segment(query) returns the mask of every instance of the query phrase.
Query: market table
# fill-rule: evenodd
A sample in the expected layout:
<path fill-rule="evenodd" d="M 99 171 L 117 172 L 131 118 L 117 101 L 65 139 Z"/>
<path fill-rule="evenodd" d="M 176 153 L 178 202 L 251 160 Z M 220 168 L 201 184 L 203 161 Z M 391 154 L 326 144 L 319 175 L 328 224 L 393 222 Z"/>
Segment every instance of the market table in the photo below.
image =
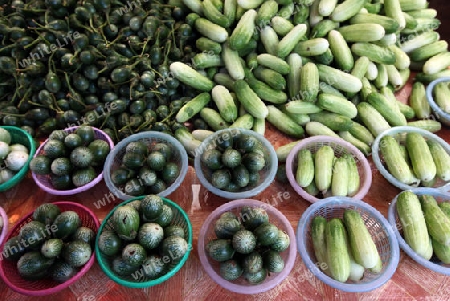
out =
<path fill-rule="evenodd" d="M 331 288 L 316 278 L 306 267 L 298 254 L 293 269 L 288 277 L 279 285 L 268 292 L 255 295 L 242 295 L 234 293 L 220 287 L 208 276 L 201 265 L 197 251 L 198 235 L 203 222 L 212 211 L 227 201 L 208 192 L 200 183 L 191 164 L 185 179 L 181 186 L 168 197 L 180 205 L 188 214 L 193 226 L 193 248 L 188 260 L 181 270 L 176 275 L 160 285 L 144 289 L 133 289 L 120 286 L 106 276 L 97 263 L 78 281 L 65 290 L 47 297 L 32 297 L 33 300 L 96 301 L 119 300 L 193 300 L 197 301 L 208 300 L 262 300 L 266 301 L 273 300 L 389 300 L 448 300 L 450 295 L 450 278 L 427 269 L 417 264 L 402 251 L 398 267 L 391 280 L 381 287 L 373 291 L 365 293 L 347 293 Z M 21 183 L 8 191 L 0 193 L 0 204 L 5 210 L 9 218 L 10 230 L 20 218 L 44 202 L 63 201 L 71 201 L 78 202 L 91 209 L 101 221 L 114 206 L 121 202 L 111 194 L 103 181 L 92 189 L 74 196 L 53 196 L 39 189 L 29 174 Z M 253 198 L 267 202 L 279 209 L 288 219 L 295 231 L 302 214 L 310 204 L 299 196 L 289 185 L 274 181 L 266 190 Z M 375 207 L 386 217 L 389 204 L 400 191 L 386 180 L 377 170 L 370 157 L 369 160 L 373 175 L 372 185 L 364 201 Z M 266 136 L 275 148 L 293 140 L 282 135 L 279 131 L 268 125 L 266 132 Z M 23 300 L 31 300 L 31 298 L 14 292 L 1 281 L 0 286 L 0 300 L 16 301 Z M 396 94 L 399 100 L 405 101 L 410 92 L 410 84 Z M 437 135 L 450 143 L 450 129 L 444 127 Z"/>

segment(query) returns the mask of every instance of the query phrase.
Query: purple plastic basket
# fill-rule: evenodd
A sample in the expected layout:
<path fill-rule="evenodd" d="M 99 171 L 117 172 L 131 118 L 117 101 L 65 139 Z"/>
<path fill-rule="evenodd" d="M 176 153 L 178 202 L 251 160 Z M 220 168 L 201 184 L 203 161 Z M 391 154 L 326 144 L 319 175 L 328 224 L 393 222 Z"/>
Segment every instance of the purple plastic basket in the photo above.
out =
<path fill-rule="evenodd" d="M 56 282 L 50 279 L 32 280 L 34 281 L 22 279 L 17 270 L 16 261 L 8 260 L 0 260 L 0 276 L 5 283 L 9 287 L 13 290 L 21 294 L 31 296 L 43 296 L 56 293 L 68 287 L 82 277 L 91 267 L 95 260 L 95 253 L 93 248 L 92 250 L 92 254 L 89 260 L 77 273 L 77 274 L 67 281 L 63 283 Z M 76 212 L 79 216 L 81 220 L 81 226 L 91 228 L 96 234 L 100 224 L 98 219 L 92 211 L 86 207 L 77 203 L 61 201 L 52 203 L 59 207 L 61 212 L 70 210 Z M 3 254 L 4 243 L 10 238 L 19 234 L 22 227 L 27 223 L 31 221 L 33 212 L 31 212 L 23 217 L 11 230 L 1 248 Z"/>
<path fill-rule="evenodd" d="M 39 175 L 32 172 L 32 176 L 35 182 L 40 188 L 49 193 L 55 195 L 72 195 L 77 194 L 90 189 L 100 182 L 103 178 L 102 170 L 100 170 L 98 176 L 92 181 L 84 186 L 68 190 L 58 190 L 54 189 L 50 181 L 49 175 Z M 94 129 L 95 139 L 100 139 L 106 141 L 109 145 L 112 151 L 114 144 L 110 137 L 104 132 L 98 128 L 92 127 Z M 49 139 L 47 139 L 40 146 L 37 150 L 34 156 L 35 157 L 44 153 L 43 148 Z M 64 129 L 65 132 L 69 133 L 73 133 L 80 126 L 75 126 Z"/>
<path fill-rule="evenodd" d="M 331 146 L 334 150 L 335 156 L 340 157 L 341 155 L 348 154 L 352 155 L 356 161 L 360 178 L 360 186 L 355 195 L 350 197 L 357 199 L 362 199 L 367 193 L 371 186 L 372 180 L 372 172 L 369 164 L 363 153 L 350 143 L 342 139 L 329 136 L 325 136 L 315 136 L 301 140 L 297 145 L 296 144 L 289 154 L 286 161 L 286 173 L 290 184 L 300 196 L 311 203 L 315 203 L 321 199 L 309 194 L 300 186 L 298 184 L 295 178 L 296 160 L 298 152 L 302 149 L 309 149 L 313 154 L 321 147 L 325 145 Z"/>
<path fill-rule="evenodd" d="M 2 230 L 0 234 L 0 245 L 2 244 L 5 238 L 8 231 L 8 218 L 6 213 L 2 207 L 0 207 L 0 216 L 3 220 L 3 226 Z"/>

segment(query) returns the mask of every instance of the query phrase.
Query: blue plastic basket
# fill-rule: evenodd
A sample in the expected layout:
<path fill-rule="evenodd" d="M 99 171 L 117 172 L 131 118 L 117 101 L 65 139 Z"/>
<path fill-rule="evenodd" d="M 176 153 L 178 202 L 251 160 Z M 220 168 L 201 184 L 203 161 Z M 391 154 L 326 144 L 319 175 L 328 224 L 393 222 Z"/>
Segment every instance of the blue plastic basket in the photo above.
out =
<path fill-rule="evenodd" d="M 318 278 L 326 284 L 334 288 L 347 292 L 365 292 L 373 290 L 385 284 L 393 275 L 399 263 L 399 246 L 393 230 L 389 223 L 380 212 L 365 202 L 347 197 L 329 197 L 313 204 L 304 212 L 298 224 L 296 236 L 297 238 L 297 247 L 303 261 L 308 269 Z M 335 218 L 342 218 L 346 209 L 352 209 L 359 212 L 367 227 L 376 245 L 383 263 L 383 267 L 380 273 L 372 273 L 366 270 L 362 279 L 356 282 L 350 280 L 345 283 L 340 282 L 328 276 L 322 272 L 316 263 L 310 229 L 313 218 L 317 216 L 322 216 L 328 220 Z"/>
<path fill-rule="evenodd" d="M 443 147 L 446 152 L 450 154 L 450 145 L 445 141 L 441 138 L 434 134 L 426 130 L 421 129 L 416 127 L 408 126 L 398 126 L 387 130 L 377 136 L 372 146 L 372 157 L 373 161 L 377 168 L 380 172 L 390 183 L 399 188 L 403 190 L 410 190 L 415 189 L 419 187 L 417 183 L 413 185 L 408 185 L 401 182 L 394 177 L 387 169 L 384 165 L 382 159 L 380 155 L 379 147 L 382 137 L 389 135 L 396 137 L 398 141 L 404 139 L 401 135 L 412 132 L 421 134 L 426 140 L 431 139 L 436 141 Z M 439 179 L 435 183 L 434 187 L 443 191 L 450 191 L 450 182 L 445 182 Z"/>
<path fill-rule="evenodd" d="M 416 253 L 406 242 L 403 237 L 402 226 L 397 214 L 396 207 L 397 196 L 393 200 L 390 205 L 388 211 L 388 218 L 389 222 L 394 230 L 397 240 L 400 246 L 405 252 L 409 256 L 415 261 L 425 267 L 436 272 L 446 275 L 450 275 L 450 264 L 445 264 L 439 261 L 435 261 L 435 262 L 425 259 Z M 449 201 L 450 199 L 450 194 L 445 193 L 437 189 L 429 188 L 419 188 L 412 190 L 416 195 L 430 195 L 434 197 L 438 202 Z"/>

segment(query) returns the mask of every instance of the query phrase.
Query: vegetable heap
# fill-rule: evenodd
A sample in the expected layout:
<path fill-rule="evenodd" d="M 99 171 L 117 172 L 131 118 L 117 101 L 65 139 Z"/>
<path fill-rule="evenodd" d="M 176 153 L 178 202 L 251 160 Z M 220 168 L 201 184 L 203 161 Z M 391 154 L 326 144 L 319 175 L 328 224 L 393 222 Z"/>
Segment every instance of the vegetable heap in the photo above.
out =
<path fill-rule="evenodd" d="M 8 181 L 18 172 L 19 172 L 22 168 L 27 162 L 29 158 L 29 151 L 27 147 L 21 144 L 17 143 L 12 143 L 12 139 L 11 135 L 8 131 L 3 128 L 0 128 L 0 163 L 1 167 L 0 172 L 0 184 L 6 183 Z"/>
<path fill-rule="evenodd" d="M 269 215 L 263 208 L 244 206 L 238 210 L 239 218 L 234 212 L 230 211 L 223 213 L 214 223 L 214 231 L 216 238 L 210 240 L 205 247 L 207 255 L 213 260 L 220 263 L 219 272 L 220 276 L 228 281 L 237 281 L 241 276 L 251 284 L 259 284 L 265 281 L 267 277 L 271 273 L 279 273 L 284 269 L 285 263 L 285 252 L 289 247 L 291 242 L 288 234 L 269 221 Z"/>
<path fill-rule="evenodd" d="M 159 278 L 167 273 L 184 258 L 185 254 L 190 251 L 185 226 L 180 220 L 175 209 L 168 205 L 158 195 L 146 195 L 143 199 L 135 200 L 117 208 L 110 219 L 109 224 L 100 234 L 98 240 L 98 247 L 104 259 L 108 261 L 111 270 L 121 278 L 127 278 L 132 281 L 146 281 Z"/>
<path fill-rule="evenodd" d="M 170 63 L 174 61 L 190 61 L 193 52 L 192 41 L 194 35 L 191 26 L 184 21 L 186 9 L 180 1 L 145 1 L 138 5 L 129 7 L 126 2 L 105 0 L 69 1 L 45 1 L 41 0 L 26 2 L 16 0 L 7 2 L 2 8 L 0 26 L 0 76 L 2 84 L 0 88 L 0 124 L 21 126 L 41 137 L 47 136 L 54 130 L 84 123 L 104 129 L 116 141 L 134 133 L 150 129 L 169 132 L 178 126 L 170 118 L 183 105 L 184 98 L 193 95 L 192 90 L 175 79 L 168 76 Z"/>
<path fill-rule="evenodd" d="M 449 75 L 450 55 L 447 42 L 441 40 L 436 30 L 440 24 L 436 10 L 429 8 L 427 0 L 347 0 L 343 1 L 327 0 L 184 0 L 152 1 L 127 4 L 108 0 L 52 1 L 36 0 L 26 4 L 19 0 L 4 5 L 1 22 L 0 75 L 2 79 L 0 111 L 1 123 L 21 126 L 40 135 L 48 135 L 52 130 L 74 124 L 87 123 L 102 128 L 116 141 L 140 131 L 155 130 L 171 133 L 181 141 L 191 155 L 200 142 L 189 133 L 197 129 L 214 131 L 231 126 L 252 129 L 263 134 L 266 120 L 284 133 L 295 138 L 317 135 L 338 136 L 353 144 L 367 154 L 375 137 L 391 126 L 410 125 L 437 132 L 441 127 L 440 121 L 430 120 L 431 110 L 425 96 L 425 84 L 436 78 Z M 399 102 L 393 94 L 406 84 L 412 70 L 418 71 L 408 105 Z"/>
<path fill-rule="evenodd" d="M 57 205 L 49 203 L 45 203 L 36 208 L 32 215 L 32 219 L 21 227 L 18 235 L 12 237 L 6 242 L 3 255 L 5 259 L 16 262 L 16 265 L 19 275 L 26 280 L 36 280 L 48 278 L 61 283 L 66 281 L 75 276 L 84 265 L 88 262 L 91 257 L 96 233 L 89 227 L 82 226 L 82 221 L 77 212 L 68 210 L 62 211 Z"/>

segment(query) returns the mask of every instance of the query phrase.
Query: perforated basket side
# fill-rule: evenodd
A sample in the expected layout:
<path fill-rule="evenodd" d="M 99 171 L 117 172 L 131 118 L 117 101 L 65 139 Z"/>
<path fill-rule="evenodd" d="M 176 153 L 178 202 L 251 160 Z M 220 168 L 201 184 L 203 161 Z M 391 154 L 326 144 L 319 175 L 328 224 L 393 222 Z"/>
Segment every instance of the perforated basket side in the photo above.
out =
<path fill-rule="evenodd" d="M 188 244 L 188 250 L 182 258 L 170 261 L 167 271 L 165 274 L 156 279 L 151 279 L 142 274 L 138 277 L 128 276 L 120 276 L 114 273 L 112 266 L 113 257 L 106 256 L 98 249 L 98 241 L 99 237 L 104 230 L 114 230 L 112 219 L 114 212 L 118 207 L 123 206 L 135 200 L 142 200 L 144 196 L 139 197 L 135 197 L 124 202 L 115 207 L 105 218 L 100 227 L 96 238 L 95 251 L 97 259 L 101 268 L 108 277 L 117 283 L 126 287 L 135 288 L 142 288 L 155 286 L 167 280 L 177 273 L 188 259 L 192 246 L 192 226 L 188 217 L 184 210 L 175 203 L 168 199 L 162 198 L 165 204 L 172 208 L 174 215 L 170 225 L 177 225 L 182 227 L 185 232 L 185 238 Z"/>
<path fill-rule="evenodd" d="M 415 252 L 406 242 L 403 235 L 403 228 L 397 213 L 396 206 L 397 199 L 399 195 L 397 195 L 390 204 L 388 212 L 388 218 L 389 222 L 394 230 L 397 239 L 400 246 L 405 252 L 409 256 L 416 262 L 429 269 L 442 274 L 446 275 L 450 275 L 450 264 L 445 264 L 441 262 L 438 258 L 432 256 L 431 260 L 427 260 L 422 257 Z M 412 190 L 417 196 L 424 195 L 430 195 L 434 197 L 438 203 L 447 201 L 450 201 L 450 195 L 441 191 L 437 189 L 429 188 L 417 188 Z"/>
<path fill-rule="evenodd" d="M 13 261 L 5 259 L 0 261 L 0 275 L 4 282 L 13 290 L 22 294 L 32 296 L 44 296 L 58 292 L 68 287 L 84 275 L 90 268 L 93 265 L 95 258 L 93 250 L 90 260 L 80 269 L 79 269 L 77 274 L 69 280 L 63 283 L 59 283 L 48 278 L 33 281 L 23 279 L 19 274 L 16 265 L 16 261 Z M 95 232 L 97 232 L 99 225 L 97 217 L 87 208 L 77 203 L 65 202 L 55 202 L 54 204 L 60 208 L 61 212 L 70 210 L 76 212 L 79 216 L 81 221 L 81 225 L 90 228 Z M 5 242 L 9 239 L 19 234 L 22 227 L 29 222 L 32 221 L 32 212 L 22 218 L 11 230 L 1 248 L 3 252 Z"/>

